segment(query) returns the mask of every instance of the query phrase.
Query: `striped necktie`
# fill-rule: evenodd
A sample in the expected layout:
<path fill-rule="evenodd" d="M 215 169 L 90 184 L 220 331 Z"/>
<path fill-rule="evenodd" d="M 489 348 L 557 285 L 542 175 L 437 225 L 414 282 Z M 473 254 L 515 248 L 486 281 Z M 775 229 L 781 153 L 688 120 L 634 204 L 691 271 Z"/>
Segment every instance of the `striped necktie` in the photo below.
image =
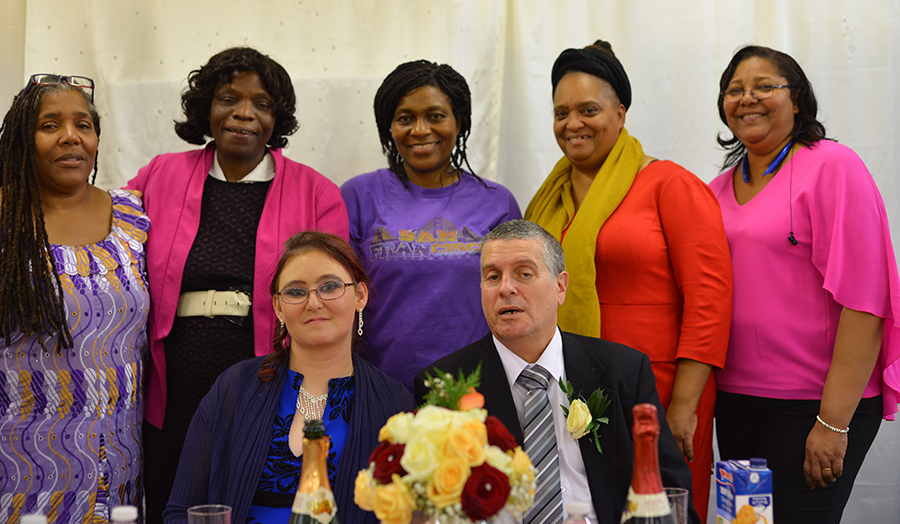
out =
<path fill-rule="evenodd" d="M 562 524 L 563 520 L 562 498 L 559 471 L 559 460 L 552 415 L 547 390 L 550 379 L 550 373 L 538 364 L 522 371 L 516 381 L 528 390 L 525 406 L 524 437 L 525 435 L 524 450 L 529 456 L 537 471 L 537 485 L 533 505 L 524 518 L 524 524 Z"/>

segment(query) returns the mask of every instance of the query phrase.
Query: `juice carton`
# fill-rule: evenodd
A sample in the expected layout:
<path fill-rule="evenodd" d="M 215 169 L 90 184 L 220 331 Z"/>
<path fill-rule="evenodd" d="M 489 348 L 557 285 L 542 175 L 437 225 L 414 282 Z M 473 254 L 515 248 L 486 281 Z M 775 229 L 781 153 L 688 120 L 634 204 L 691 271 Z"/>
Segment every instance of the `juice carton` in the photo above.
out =
<path fill-rule="evenodd" d="M 749 460 L 735 460 L 716 462 L 717 513 L 717 524 L 773 524 L 773 501 L 772 490 L 773 486 L 772 473 L 767 467 L 766 460 L 761 458 L 753 458 Z"/>

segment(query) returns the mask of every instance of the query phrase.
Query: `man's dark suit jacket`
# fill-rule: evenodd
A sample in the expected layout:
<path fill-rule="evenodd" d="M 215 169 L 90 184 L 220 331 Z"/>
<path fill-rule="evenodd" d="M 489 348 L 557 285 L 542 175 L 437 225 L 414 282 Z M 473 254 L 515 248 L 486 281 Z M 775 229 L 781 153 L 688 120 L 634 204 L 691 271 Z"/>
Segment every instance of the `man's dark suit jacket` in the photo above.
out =
<path fill-rule="evenodd" d="M 641 403 L 652 403 L 657 407 L 660 419 L 659 460 L 664 486 L 691 489 L 691 474 L 668 426 L 655 387 L 655 381 L 648 357 L 644 354 L 624 345 L 562 332 L 564 363 L 567 377 L 577 392 L 587 398 L 600 386 L 612 401 L 605 414 L 609 419 L 609 425 L 601 424 L 599 431 L 602 454 L 598 453 L 594 444 L 585 436 L 579 442 L 597 519 L 600 524 L 619 524 L 631 482 L 634 456 L 631 432 L 633 423 L 632 406 Z M 519 443 L 523 444 L 523 432 L 502 363 L 490 335 L 437 361 L 416 375 L 415 382 L 416 399 L 421 401 L 427 391 L 424 385 L 424 370 L 433 373 L 434 368 L 456 375 L 459 370 L 470 374 L 481 362 L 481 386 L 477 389 L 485 398 L 485 409 L 504 423 Z M 701 522 L 695 510 L 690 508 L 691 523 Z"/>

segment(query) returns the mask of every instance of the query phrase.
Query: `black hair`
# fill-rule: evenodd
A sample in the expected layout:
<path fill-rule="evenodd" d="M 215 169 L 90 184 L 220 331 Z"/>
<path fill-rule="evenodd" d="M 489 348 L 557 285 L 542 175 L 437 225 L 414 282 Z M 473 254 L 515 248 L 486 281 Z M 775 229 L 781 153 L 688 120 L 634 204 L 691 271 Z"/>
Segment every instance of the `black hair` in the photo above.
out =
<path fill-rule="evenodd" d="M 45 224 L 35 156 L 36 152 L 34 138 L 41 101 L 46 94 L 66 90 L 79 92 L 86 99 L 96 135 L 100 136 L 100 117 L 90 97 L 80 88 L 62 82 L 54 85 L 32 85 L 17 94 L 0 127 L 0 187 L 2 194 L 0 205 L 0 306 L 0 336 L 8 347 L 16 330 L 27 336 L 37 333 L 40 346 L 45 349 L 43 334 L 57 335 L 56 350 L 73 347 L 73 341 L 66 322 L 65 306 L 61 294 L 62 287 L 53 258 Z M 92 184 L 96 178 L 97 160 L 95 155 Z"/>
<path fill-rule="evenodd" d="M 745 60 L 756 57 L 769 61 L 787 82 L 791 98 L 797 104 L 798 112 L 794 116 L 794 124 L 791 135 L 794 142 L 807 146 L 827 137 L 824 125 L 817 118 L 817 103 L 812 86 L 799 64 L 788 54 L 763 46 L 750 45 L 739 49 L 734 55 L 720 78 L 720 90 L 717 103 L 720 118 L 723 123 L 728 124 L 724 107 L 724 93 L 732 79 L 737 68 Z M 724 169 L 737 164 L 745 154 L 746 148 L 732 132 L 731 138 L 724 138 L 720 132 L 717 136 L 717 142 L 727 151 L 723 166 Z"/>
<path fill-rule="evenodd" d="M 199 69 L 191 71 L 188 77 L 188 86 L 182 94 L 182 107 L 185 117 L 184 122 L 175 122 L 175 130 L 179 137 L 191 144 L 202 145 L 206 143 L 206 137 L 212 137 L 209 119 L 213 97 L 219 84 L 230 84 L 235 74 L 245 71 L 255 71 L 259 76 L 267 92 L 275 101 L 275 123 L 272 135 L 266 144 L 274 148 L 284 148 L 288 142 L 286 137 L 294 133 L 300 127 L 294 115 L 296 100 L 290 76 L 282 66 L 268 56 L 248 47 L 234 47 L 222 51 L 210 58 L 208 62 Z"/>
<path fill-rule="evenodd" d="M 581 49 L 565 49 L 555 61 L 551 71 L 552 93 L 555 97 L 556 88 L 563 77 L 572 72 L 582 72 L 602 79 L 609 87 L 610 91 L 619 102 L 628 110 L 632 101 L 632 92 L 630 82 L 622 64 L 615 55 L 609 42 L 597 39 L 594 43 Z"/>
<path fill-rule="evenodd" d="M 376 123 L 383 152 L 388 159 L 389 167 L 406 186 L 408 181 L 402 158 L 391 134 L 391 124 L 400 99 L 416 89 L 427 85 L 435 87 L 442 91 L 448 98 L 455 118 L 460 127 L 455 146 L 450 159 L 451 166 L 461 173 L 463 163 L 475 178 L 484 183 L 482 179 L 475 174 L 468 161 L 466 154 L 466 146 L 472 123 L 471 116 L 471 95 L 466 80 L 448 64 L 438 64 L 425 60 L 417 60 L 401 64 L 387 76 L 377 91 L 374 101 L 374 108 Z"/>

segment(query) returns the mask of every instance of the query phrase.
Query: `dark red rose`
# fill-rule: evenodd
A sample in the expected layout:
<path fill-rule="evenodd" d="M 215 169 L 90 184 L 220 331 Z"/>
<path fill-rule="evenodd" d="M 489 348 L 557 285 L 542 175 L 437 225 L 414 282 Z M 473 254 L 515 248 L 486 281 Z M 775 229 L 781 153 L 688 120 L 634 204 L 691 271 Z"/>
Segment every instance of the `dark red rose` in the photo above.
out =
<path fill-rule="evenodd" d="M 503 423 L 496 416 L 487 416 L 485 422 L 489 444 L 499 447 L 504 452 L 515 449 L 517 446 L 515 439 L 509 432 Z"/>
<path fill-rule="evenodd" d="M 475 521 L 483 520 L 493 516 L 505 506 L 510 493 L 509 479 L 504 473 L 486 463 L 471 469 L 471 473 L 464 486 L 461 496 L 462 509 L 470 520 Z"/>
<path fill-rule="evenodd" d="M 373 451 L 370 456 L 368 462 L 370 464 L 374 462 L 380 453 L 384 451 L 388 447 L 390 446 L 390 443 L 386 441 L 382 441 Z"/>
<path fill-rule="evenodd" d="M 403 455 L 405 444 L 387 445 L 374 459 L 375 466 L 373 474 L 373 479 L 381 484 L 386 484 L 392 482 L 392 476 L 395 472 L 401 476 L 406 474 L 401 465 L 400 460 Z"/>

